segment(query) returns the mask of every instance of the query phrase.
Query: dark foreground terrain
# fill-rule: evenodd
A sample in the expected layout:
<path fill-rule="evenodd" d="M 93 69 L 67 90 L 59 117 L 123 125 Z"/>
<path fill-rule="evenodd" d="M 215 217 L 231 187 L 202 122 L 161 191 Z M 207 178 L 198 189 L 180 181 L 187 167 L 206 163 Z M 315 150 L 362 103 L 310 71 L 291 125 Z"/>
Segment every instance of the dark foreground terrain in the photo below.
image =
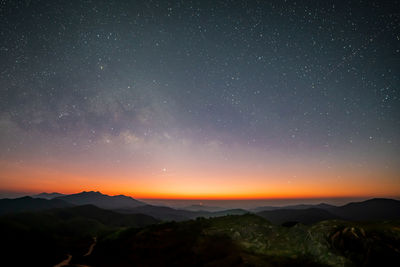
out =
<path fill-rule="evenodd" d="M 1 256 L 4 266 L 53 266 L 70 257 L 69 266 L 246 266 L 396 266 L 400 260 L 400 221 L 394 221 L 366 223 L 359 223 L 334 220 L 323 221 L 310 225 L 295 224 L 286 226 L 274 225 L 259 216 L 252 214 L 205 219 L 201 218 L 182 222 L 159 223 L 150 217 L 143 215 L 134 215 L 110 214 L 92 206 L 62 209 L 34 214 L 21 214 L 3 217 L 0 222 L 2 241 Z M 117 218 L 115 223 L 110 219 L 113 215 Z"/>
<path fill-rule="evenodd" d="M 72 206 L 66 202 L 23 198 L 12 200 L 0 200 L 0 207 L 4 214 L 0 216 L 0 235 L 2 240 L 0 250 L 1 266 L 172 266 L 397 266 L 400 261 L 400 237 L 399 202 L 394 200 L 384 200 L 380 199 L 350 204 L 340 207 L 324 206 L 324 209 L 313 207 L 291 207 L 244 214 L 242 209 L 238 215 L 225 215 L 232 212 L 236 214 L 237 210 L 214 213 L 196 213 L 168 208 L 147 206 L 131 209 L 129 213 L 103 209 L 93 205 Z M 185 216 L 199 216 L 193 219 L 185 219 Z M 170 220 L 177 217 L 179 222 Z M 147 214 L 134 213 L 140 211 Z"/>
<path fill-rule="evenodd" d="M 267 221 L 255 215 L 229 216 L 210 219 L 200 219 L 178 223 L 168 223 L 152 226 L 142 229 L 129 229 L 106 236 L 101 239 L 92 255 L 84 259 L 84 263 L 95 266 L 248 266 L 397 266 L 400 259 L 400 222 L 370 223 L 352 223 L 341 221 L 323 221 L 310 226 L 297 224 L 291 227 L 273 225 Z"/>

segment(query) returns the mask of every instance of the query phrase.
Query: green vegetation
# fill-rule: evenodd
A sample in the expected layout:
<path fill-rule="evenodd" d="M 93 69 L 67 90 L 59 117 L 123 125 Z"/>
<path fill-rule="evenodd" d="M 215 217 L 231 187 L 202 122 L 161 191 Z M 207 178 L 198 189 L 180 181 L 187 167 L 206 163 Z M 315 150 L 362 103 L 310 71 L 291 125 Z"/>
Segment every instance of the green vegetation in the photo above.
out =
<path fill-rule="evenodd" d="M 200 219 L 177 223 L 167 223 L 151 226 L 141 229 L 128 229 L 117 234 L 113 233 L 100 239 L 95 251 L 91 256 L 86 259 L 85 263 L 94 266 L 129 266 L 134 263 L 138 266 L 376 266 L 380 263 L 384 266 L 396 266 L 400 259 L 399 247 L 400 237 L 400 222 L 370 223 L 353 223 L 335 220 L 319 222 L 311 226 L 297 224 L 292 227 L 285 227 L 272 224 L 262 218 L 255 215 L 248 214 L 240 216 L 228 216 L 209 219 Z"/>

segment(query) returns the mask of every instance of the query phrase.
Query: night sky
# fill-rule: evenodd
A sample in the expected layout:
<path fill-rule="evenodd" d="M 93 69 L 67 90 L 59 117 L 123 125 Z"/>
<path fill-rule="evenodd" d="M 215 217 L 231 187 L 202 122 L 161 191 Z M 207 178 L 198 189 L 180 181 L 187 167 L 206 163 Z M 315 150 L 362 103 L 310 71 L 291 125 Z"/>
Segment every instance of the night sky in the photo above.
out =
<path fill-rule="evenodd" d="M 400 196 L 400 1 L 86 1 L 24 1 L 2 0 L 0 6 L 0 190 L 32 192 L 51 191 L 70 193 L 85 190 L 98 190 L 112 194 L 122 193 L 137 197 L 271 198 L 276 197 L 365 196 Z"/>

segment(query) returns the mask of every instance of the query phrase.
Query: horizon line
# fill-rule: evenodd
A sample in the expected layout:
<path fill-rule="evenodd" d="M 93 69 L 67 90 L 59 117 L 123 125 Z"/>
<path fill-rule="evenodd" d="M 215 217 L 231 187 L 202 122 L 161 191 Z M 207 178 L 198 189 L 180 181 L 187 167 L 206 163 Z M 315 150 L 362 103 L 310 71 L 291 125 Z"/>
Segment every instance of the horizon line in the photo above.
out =
<path fill-rule="evenodd" d="M 396 196 L 384 195 L 354 195 L 334 196 L 330 195 L 324 196 L 325 195 L 313 196 L 286 196 L 278 197 L 274 196 L 268 197 L 260 197 L 258 196 L 254 197 L 248 196 L 250 197 L 231 197 L 223 196 L 219 197 L 214 195 L 215 196 L 173 196 L 169 197 L 161 196 L 135 196 L 135 194 L 129 193 L 104 193 L 99 190 L 84 190 L 72 193 L 64 193 L 51 190 L 49 191 L 40 191 L 42 192 L 34 191 L 29 192 L 25 191 L 3 190 L 0 189 L 0 195 L 13 194 L 19 194 L 22 196 L 28 196 L 35 195 L 43 193 L 49 193 L 47 194 L 57 193 L 66 195 L 77 194 L 85 192 L 99 192 L 106 195 L 113 196 L 123 195 L 131 197 L 135 199 L 142 200 L 211 200 L 220 201 L 227 200 L 250 201 L 273 200 L 300 200 L 333 199 L 359 199 L 366 198 L 364 199 L 379 198 L 385 198 L 400 199 L 400 195 Z"/>

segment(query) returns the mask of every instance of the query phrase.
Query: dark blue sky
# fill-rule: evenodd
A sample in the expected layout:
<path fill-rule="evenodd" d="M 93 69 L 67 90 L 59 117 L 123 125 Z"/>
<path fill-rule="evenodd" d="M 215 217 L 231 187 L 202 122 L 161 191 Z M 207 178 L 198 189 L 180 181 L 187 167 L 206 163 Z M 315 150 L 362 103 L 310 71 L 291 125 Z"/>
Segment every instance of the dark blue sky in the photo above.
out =
<path fill-rule="evenodd" d="M 399 185 L 400 127 L 400 107 L 399 72 L 400 54 L 399 1 L 36 1 L 2 1 L 0 13 L 0 159 L 4 162 L 19 162 L 24 166 L 40 160 L 46 167 L 69 164 L 75 166 L 87 161 L 94 165 L 116 161 L 116 165 L 107 170 L 126 168 L 130 166 L 165 170 L 171 164 L 174 169 L 208 160 L 205 168 L 220 164 L 239 166 L 241 170 L 277 161 L 284 166 L 300 162 L 311 166 L 320 160 L 329 168 L 348 166 L 352 172 L 360 166 L 366 168 L 373 164 L 375 169 L 389 171 L 391 183 Z M 210 145 L 213 149 L 196 158 L 196 149 Z M 191 175 L 186 171 L 179 174 L 186 177 Z M 141 143 L 130 148 L 127 144 Z"/>

